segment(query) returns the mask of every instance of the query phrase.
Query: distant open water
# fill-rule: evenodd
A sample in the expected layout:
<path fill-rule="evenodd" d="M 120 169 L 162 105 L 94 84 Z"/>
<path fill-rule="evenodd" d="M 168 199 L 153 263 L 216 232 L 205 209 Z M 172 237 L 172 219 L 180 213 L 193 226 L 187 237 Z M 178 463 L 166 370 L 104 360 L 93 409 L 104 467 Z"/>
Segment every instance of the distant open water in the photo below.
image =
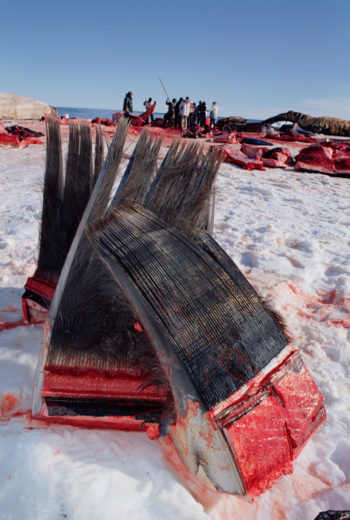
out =
<path fill-rule="evenodd" d="M 82 119 L 93 119 L 97 117 L 106 117 L 112 120 L 112 114 L 117 111 L 121 111 L 123 110 L 110 109 L 88 108 L 64 107 L 56 107 L 59 117 L 65 114 L 68 114 L 70 118 L 75 117 Z M 163 117 L 163 113 L 154 113 L 154 117 Z M 137 114 L 137 115 L 143 112 L 134 111 L 133 113 Z"/>
<path fill-rule="evenodd" d="M 97 117 L 106 117 L 112 120 L 112 114 L 117 111 L 123 111 L 121 110 L 111 109 L 89 108 L 65 107 L 57 107 L 58 116 L 61 117 L 65 114 L 68 114 L 70 118 L 75 117 L 81 119 L 93 119 Z M 154 115 L 155 118 L 163 118 L 164 113 L 155 112 Z M 261 121 L 256 119 L 247 119 L 248 122 L 256 122 Z M 143 112 L 134 111 L 134 114 L 138 115 Z M 225 116 L 217 118 L 221 119 Z"/>

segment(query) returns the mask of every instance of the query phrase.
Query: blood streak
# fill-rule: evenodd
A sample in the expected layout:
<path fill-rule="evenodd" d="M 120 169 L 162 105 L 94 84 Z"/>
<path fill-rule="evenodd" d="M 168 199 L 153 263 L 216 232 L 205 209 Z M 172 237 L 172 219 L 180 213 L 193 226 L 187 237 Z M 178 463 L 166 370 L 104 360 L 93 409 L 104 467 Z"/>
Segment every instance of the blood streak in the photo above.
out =
<path fill-rule="evenodd" d="M 6 322 L 0 321 L 0 331 L 7 330 L 21 326 L 25 326 L 29 325 L 24 319 L 20 319 L 22 320 L 19 320 L 11 322 Z"/>

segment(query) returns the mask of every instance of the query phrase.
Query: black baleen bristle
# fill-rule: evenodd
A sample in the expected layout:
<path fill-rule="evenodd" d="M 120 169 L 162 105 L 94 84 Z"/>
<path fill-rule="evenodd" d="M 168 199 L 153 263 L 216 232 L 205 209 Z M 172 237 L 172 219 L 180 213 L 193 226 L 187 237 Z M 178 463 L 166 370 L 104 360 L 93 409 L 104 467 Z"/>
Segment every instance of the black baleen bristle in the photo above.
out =
<path fill-rule="evenodd" d="M 46 118 L 46 164 L 44 181 L 43 202 L 40 235 L 39 252 L 36 276 L 52 282 L 57 282 L 58 277 L 63 265 L 65 259 L 66 253 L 64 249 L 64 239 L 62 231 L 61 211 L 63 196 L 63 173 L 61 143 L 61 137 L 59 123 L 57 118 Z"/>
<path fill-rule="evenodd" d="M 63 208 L 62 206 L 62 231 L 65 237 L 65 246 L 67 253 L 68 251 L 92 191 L 92 150 L 91 131 L 89 125 L 83 122 L 80 125 L 80 132 L 79 129 L 79 124 L 73 120 L 70 123 L 70 135 L 66 169 Z"/>
<path fill-rule="evenodd" d="M 92 186 L 92 147 L 90 126 L 86 123 L 79 123 L 73 120 L 69 124 L 69 140 L 65 178 L 63 176 L 61 138 L 59 123 L 57 118 L 49 117 L 46 121 L 47 144 L 46 165 L 43 196 L 43 204 L 38 263 L 36 276 L 55 283 L 58 279 L 79 223 L 91 194 Z"/>
<path fill-rule="evenodd" d="M 215 150 L 211 150 L 205 155 L 202 150 L 195 142 L 190 145 L 174 142 L 171 146 L 147 195 L 145 202 L 145 206 L 168 223 L 180 229 L 188 236 L 195 237 L 199 230 L 205 228 L 208 218 L 209 201 L 214 180 L 220 165 L 220 156 Z"/>
<path fill-rule="evenodd" d="M 176 351 L 208 410 L 227 398 L 264 368 L 289 342 L 255 293 L 252 298 L 241 285 L 239 272 L 232 276 L 205 251 L 176 229 L 143 208 L 135 206 L 131 208 L 116 208 L 110 216 L 96 224 L 90 231 L 90 237 L 107 260 L 107 264 L 113 269 L 113 264 L 118 263 L 129 276 L 124 278 L 139 289 L 138 305 L 142 305 L 150 320 L 155 320 L 163 329 L 163 336 L 168 338 L 170 347 Z M 147 309 L 151 308 L 151 316 Z"/>
<path fill-rule="evenodd" d="M 104 153 L 103 133 L 102 130 L 101 125 L 95 125 L 96 134 L 95 149 L 94 173 L 93 180 L 93 185 L 95 185 L 101 171 L 103 165 Z"/>
<path fill-rule="evenodd" d="M 119 287 L 111 277 L 109 272 L 88 241 L 83 235 L 77 250 L 61 299 L 57 314 L 53 324 L 52 335 L 48 353 L 47 364 L 52 367 L 77 367 L 105 371 L 109 373 L 122 372 L 141 375 L 153 368 L 155 373 L 148 380 L 161 386 L 167 383 L 162 371 L 157 370 L 158 361 L 144 333 L 135 330 L 137 318 L 125 299 Z M 124 188 L 119 193 L 123 200 L 133 199 L 143 196 L 142 192 L 147 190 L 155 168 L 161 142 L 151 138 L 144 132 L 122 181 Z M 95 205 L 92 209 L 92 215 L 103 215 L 106 207 L 122 155 L 123 147 L 128 127 L 124 121 L 119 127 L 109 150 L 106 162 L 107 174 L 98 188 Z M 118 196 L 112 203 L 118 203 Z M 146 187 L 140 190 L 140 185 Z M 134 181 L 135 176 L 139 182 Z"/>
<path fill-rule="evenodd" d="M 136 145 L 128 165 L 111 204 L 111 208 L 117 205 L 130 204 L 136 202 L 142 204 L 154 175 L 156 169 L 158 157 L 161 145 L 161 138 L 155 139 L 149 134 L 148 129 L 144 129 Z"/>
<path fill-rule="evenodd" d="M 112 280 L 109 272 L 90 247 L 88 242 L 83 237 L 72 265 L 53 328 L 48 360 L 49 365 L 54 366 L 82 367 L 103 370 L 110 372 L 116 371 L 145 374 L 148 383 L 164 386 L 167 382 L 153 349 L 144 333 L 135 330 L 136 316 L 123 296 L 118 285 Z M 191 159 L 194 147 L 181 146 L 177 142 L 170 149 L 160 168 L 161 175 L 156 176 L 162 180 L 161 189 L 168 193 L 168 184 L 173 185 L 174 179 L 169 173 L 180 172 L 187 167 L 187 180 L 183 174 L 180 193 L 166 204 L 167 214 L 174 218 L 182 204 L 188 209 L 182 211 L 181 224 L 185 219 L 186 210 L 190 213 L 195 205 L 199 208 L 206 201 L 201 192 L 202 184 L 207 194 L 217 169 L 218 162 L 212 153 L 206 158 L 197 151 L 195 160 Z M 161 141 L 151 137 L 147 131 L 143 131 L 124 174 L 110 208 L 123 204 L 143 203 L 146 199 L 149 188 L 155 172 Z M 113 182 L 109 182 L 107 187 L 100 187 L 97 196 L 98 201 L 108 201 L 109 187 Z M 107 159 L 108 167 L 116 173 L 115 162 L 110 156 L 116 156 L 111 146 Z M 122 149 L 118 140 L 114 140 L 113 148 L 121 155 Z M 99 213 L 103 215 L 105 204 L 98 212 L 94 207 L 92 213 L 95 217 Z M 188 186 L 197 187 L 194 194 Z M 200 225 L 201 220 L 196 217 L 198 221 L 196 225 Z M 168 177 L 163 181 L 162 174 Z"/>

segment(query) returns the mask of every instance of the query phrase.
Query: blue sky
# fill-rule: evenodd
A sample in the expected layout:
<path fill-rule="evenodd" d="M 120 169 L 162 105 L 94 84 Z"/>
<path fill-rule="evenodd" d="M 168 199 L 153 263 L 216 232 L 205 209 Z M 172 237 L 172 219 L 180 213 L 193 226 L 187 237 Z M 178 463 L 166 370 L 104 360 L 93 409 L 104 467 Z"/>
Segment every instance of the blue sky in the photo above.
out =
<path fill-rule="evenodd" d="M 1 6 L 1 23 L 0 91 L 36 98 L 55 106 L 85 107 L 119 109 L 126 91 L 132 90 L 134 94 L 134 110 L 141 110 L 144 99 L 149 96 L 158 101 L 157 111 L 163 111 L 165 98 L 159 79 L 161 77 L 171 97 L 188 96 L 195 101 L 204 99 L 209 104 L 215 100 L 219 105 L 219 115 L 238 115 L 254 118 L 266 117 L 291 109 L 318 115 L 328 115 L 350 119 L 350 0 L 256 0 L 178 1 L 174 2 L 153 0 L 143 1 L 93 0 L 28 1 L 18 0 L 14 2 L 3 2 Z"/>

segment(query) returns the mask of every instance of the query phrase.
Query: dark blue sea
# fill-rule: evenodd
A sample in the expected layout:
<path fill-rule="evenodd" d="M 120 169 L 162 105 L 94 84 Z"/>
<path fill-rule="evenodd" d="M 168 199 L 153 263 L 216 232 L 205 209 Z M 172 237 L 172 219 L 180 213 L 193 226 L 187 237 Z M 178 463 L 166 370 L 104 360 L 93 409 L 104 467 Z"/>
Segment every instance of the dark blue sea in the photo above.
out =
<path fill-rule="evenodd" d="M 112 118 L 112 114 L 117 111 L 123 111 L 120 109 L 109 109 L 93 108 L 61 107 L 57 107 L 58 116 L 60 117 L 65 114 L 68 114 L 70 118 L 75 117 L 81 119 L 93 119 L 97 117 L 106 117 L 110 119 Z M 163 118 L 164 113 L 155 112 L 154 115 L 155 118 Z M 254 119 L 247 119 L 248 122 L 256 122 L 261 121 Z M 142 112 L 135 111 L 134 113 L 137 115 L 141 114 Z M 222 117 L 217 118 L 222 120 Z"/>
<path fill-rule="evenodd" d="M 61 107 L 57 107 L 58 116 L 60 117 L 65 114 L 68 114 L 70 118 L 75 117 L 81 119 L 93 119 L 97 117 L 106 117 L 110 119 L 112 118 L 112 114 L 118 111 L 122 111 L 122 109 L 109 109 L 93 108 Z M 159 117 L 162 118 L 164 114 L 155 112 L 154 115 L 155 118 Z M 138 115 L 143 112 L 134 111 L 134 114 Z"/>

